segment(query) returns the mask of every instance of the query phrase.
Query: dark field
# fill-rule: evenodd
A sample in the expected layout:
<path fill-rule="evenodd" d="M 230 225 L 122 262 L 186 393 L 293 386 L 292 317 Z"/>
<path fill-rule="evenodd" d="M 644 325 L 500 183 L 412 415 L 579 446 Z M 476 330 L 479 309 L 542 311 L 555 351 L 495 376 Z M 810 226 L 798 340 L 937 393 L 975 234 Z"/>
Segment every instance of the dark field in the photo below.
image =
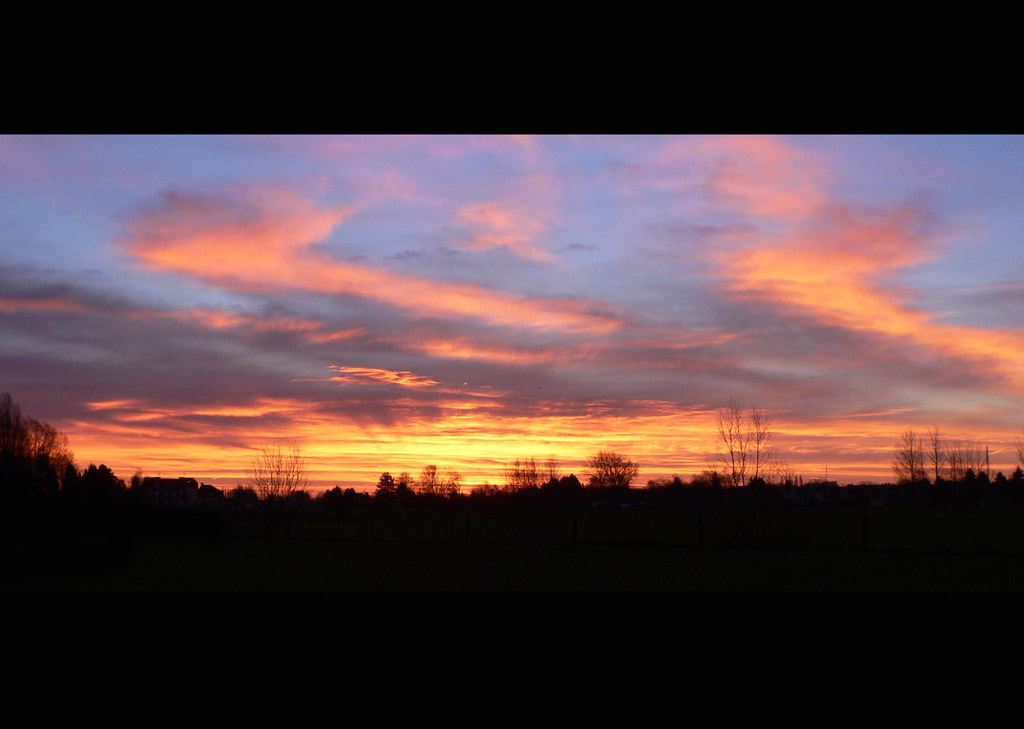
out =
<path fill-rule="evenodd" d="M 259 519 L 210 515 L 177 529 L 165 521 L 158 528 L 138 527 L 129 536 L 83 526 L 64 532 L 59 545 L 26 537 L 2 543 L 5 591 L 814 591 L 1015 591 L 1024 589 L 1024 513 L 1015 509 L 961 510 L 871 510 L 802 508 L 789 510 L 747 511 L 487 513 L 457 514 L 398 513 L 333 518 L 314 514 L 298 517 L 272 537 L 263 536 Z"/>

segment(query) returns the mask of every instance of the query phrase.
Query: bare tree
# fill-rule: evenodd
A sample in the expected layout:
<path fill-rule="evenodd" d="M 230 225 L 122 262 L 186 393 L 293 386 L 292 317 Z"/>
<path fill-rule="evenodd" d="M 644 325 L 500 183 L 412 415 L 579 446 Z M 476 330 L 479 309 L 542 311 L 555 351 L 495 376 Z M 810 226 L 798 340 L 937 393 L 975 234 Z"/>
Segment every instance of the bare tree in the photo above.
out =
<path fill-rule="evenodd" d="M 729 486 L 742 486 L 748 482 L 748 477 L 756 479 L 768 479 L 777 468 L 773 445 L 774 435 L 771 429 L 771 417 L 766 409 L 751 408 L 747 414 L 731 397 L 726 406 L 719 410 L 717 424 L 718 442 L 717 465 L 724 474 Z"/>
<path fill-rule="evenodd" d="M 402 472 L 395 481 L 395 491 L 397 496 L 406 497 L 413 493 L 415 485 L 414 480 L 409 472 Z"/>
<path fill-rule="evenodd" d="M 965 459 L 967 466 L 975 475 L 979 475 L 985 468 L 986 460 L 986 447 L 976 441 L 972 441 L 968 444 Z"/>
<path fill-rule="evenodd" d="M 639 472 L 639 465 L 624 456 L 611 451 L 602 450 L 586 461 L 586 474 L 588 478 L 588 486 L 595 488 L 610 488 L 614 487 L 627 488 Z"/>
<path fill-rule="evenodd" d="M 934 476 L 934 482 L 938 482 L 940 478 L 940 473 L 947 460 L 946 444 L 941 435 L 939 428 L 933 424 L 929 429 L 927 435 L 927 443 L 928 447 L 927 456 L 933 468 Z"/>
<path fill-rule="evenodd" d="M 964 462 L 964 447 L 962 441 L 957 440 L 946 443 L 946 458 L 947 474 L 948 480 L 955 482 L 961 480 L 966 469 Z"/>
<path fill-rule="evenodd" d="M 0 394 L 0 454 L 7 454 L 22 457 L 27 436 L 26 427 L 22 417 L 20 408 L 13 400 L 12 396 L 7 392 Z"/>
<path fill-rule="evenodd" d="M 1024 431 L 1022 431 L 1022 436 L 1017 440 L 1016 445 L 1016 449 L 1018 461 L 1020 466 L 1024 467 Z"/>
<path fill-rule="evenodd" d="M 425 495 L 436 495 L 451 498 L 460 492 L 462 480 L 462 476 L 457 471 L 449 470 L 446 477 L 442 477 L 436 465 L 431 464 L 423 468 L 418 485 L 418 493 Z"/>
<path fill-rule="evenodd" d="M 777 458 L 773 458 L 771 464 L 770 472 L 772 481 L 780 485 L 787 486 L 795 486 L 803 482 L 799 474 L 783 460 Z"/>
<path fill-rule="evenodd" d="M 560 464 L 557 458 L 552 455 L 546 460 L 544 470 L 545 468 L 546 483 L 560 478 Z"/>
<path fill-rule="evenodd" d="M 745 426 L 742 410 L 731 397 L 728 404 L 719 410 L 717 425 L 720 448 L 718 458 L 721 463 L 729 485 L 738 486 L 745 484 L 749 448 L 751 439 L 750 434 Z"/>
<path fill-rule="evenodd" d="M 284 444 L 280 440 L 261 446 L 252 458 L 247 474 L 250 487 L 254 489 L 260 500 L 270 503 L 286 501 L 292 494 L 308 485 L 306 463 L 298 446 L 293 443 Z"/>
<path fill-rule="evenodd" d="M 924 456 L 922 442 L 912 429 L 906 429 L 895 445 L 895 454 L 892 465 L 897 477 L 901 481 L 917 482 L 924 478 Z"/>
<path fill-rule="evenodd" d="M 9 393 L 1 393 L 0 398 L 0 454 L 22 462 L 25 466 L 33 481 L 42 486 L 43 490 L 56 492 L 61 488 L 65 475 L 74 470 L 74 458 L 65 435 L 52 426 L 29 417 L 23 417 L 20 408 Z"/>
<path fill-rule="evenodd" d="M 961 481 L 968 475 L 968 471 L 976 475 L 985 467 L 986 459 L 985 450 L 978 442 L 957 440 L 950 445 L 947 450 L 947 458 L 950 481 Z"/>
<path fill-rule="evenodd" d="M 443 494 L 449 498 L 453 498 L 460 493 L 463 480 L 462 474 L 453 469 L 449 469 L 442 486 Z"/>
<path fill-rule="evenodd" d="M 753 478 L 757 479 L 762 478 L 769 473 L 769 469 L 773 459 L 772 446 L 772 433 L 770 429 L 771 419 L 767 410 L 759 409 L 751 409 L 749 416 L 750 441 L 754 471 Z"/>
<path fill-rule="evenodd" d="M 517 459 L 509 466 L 505 468 L 505 491 L 510 492 L 528 488 L 535 488 L 541 485 L 542 477 L 541 472 L 536 463 L 535 459 L 531 457 L 530 459 Z"/>
<path fill-rule="evenodd" d="M 441 481 L 436 465 L 431 464 L 424 467 L 421 473 L 418 485 L 418 493 L 426 495 L 432 495 L 439 494 L 441 487 Z"/>

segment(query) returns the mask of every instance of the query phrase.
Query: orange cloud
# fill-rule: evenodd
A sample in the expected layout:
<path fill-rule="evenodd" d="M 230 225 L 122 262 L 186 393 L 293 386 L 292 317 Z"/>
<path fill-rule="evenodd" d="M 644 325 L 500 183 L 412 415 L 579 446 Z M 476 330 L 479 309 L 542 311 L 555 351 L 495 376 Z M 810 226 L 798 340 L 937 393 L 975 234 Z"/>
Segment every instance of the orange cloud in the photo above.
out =
<path fill-rule="evenodd" d="M 95 411 L 116 411 L 113 419 L 122 421 L 149 420 L 171 417 L 206 416 L 221 417 L 258 417 L 275 413 L 292 413 L 301 411 L 306 405 L 300 401 L 262 397 L 245 404 L 217 404 L 206 407 L 190 407 L 153 405 L 137 399 L 130 399 L 90 402 L 86 404 L 89 409 Z"/>
<path fill-rule="evenodd" d="M 786 182 L 784 171 L 814 167 L 802 153 L 776 140 L 747 139 L 722 143 L 723 148 L 745 150 L 744 165 L 730 170 L 732 189 L 750 192 L 732 196 L 728 202 L 741 212 L 787 222 L 780 234 L 740 236 L 709 255 L 722 277 L 725 290 L 738 298 L 766 301 L 783 312 L 807 315 L 824 324 L 877 334 L 902 342 L 929 347 L 938 354 L 970 359 L 985 367 L 992 367 L 1024 389 L 1024 368 L 1015 353 L 1024 345 L 1024 335 L 1018 331 L 945 324 L 933 313 L 914 307 L 912 294 L 892 285 L 891 280 L 901 269 L 934 257 L 934 248 L 915 231 L 920 215 L 912 208 L 898 208 L 885 212 L 865 210 L 829 201 L 823 189 L 815 189 L 809 177 L 794 173 L 797 183 Z M 781 194 L 756 203 L 754 194 L 778 175 Z M 752 183 L 741 182 L 748 173 Z M 712 189 L 721 181 L 712 179 Z"/>
<path fill-rule="evenodd" d="M 417 375 L 409 371 L 395 371 L 378 368 L 335 366 L 331 365 L 330 369 L 340 374 L 329 379 L 349 384 L 395 384 L 406 387 L 432 387 L 441 383 L 428 377 Z"/>
<path fill-rule="evenodd" d="M 120 410 L 139 406 L 137 400 L 123 399 L 121 400 L 99 401 L 85 403 L 90 410 Z"/>
<path fill-rule="evenodd" d="M 727 289 L 737 295 L 769 299 L 780 306 L 812 311 L 826 323 L 858 329 L 882 330 L 895 334 L 904 334 L 917 329 L 924 317 L 923 312 L 912 312 L 898 305 L 895 291 L 882 288 L 881 283 L 897 269 L 924 259 L 923 244 L 908 227 L 913 221 L 913 211 L 898 211 L 889 215 L 858 213 L 843 208 L 816 219 L 807 227 L 789 229 L 780 235 L 757 238 L 734 249 L 715 252 L 710 255 L 725 276 Z"/>
<path fill-rule="evenodd" d="M 452 394 L 472 398 L 468 400 L 459 400 L 457 406 L 450 401 L 430 401 L 433 405 L 461 409 L 481 407 L 476 398 L 500 398 L 509 393 L 497 390 L 488 385 L 469 388 L 467 381 L 460 384 L 446 384 L 432 378 L 404 370 L 391 370 L 380 368 L 358 367 L 333 365 L 328 368 L 340 374 L 325 379 L 313 378 L 295 378 L 292 382 L 334 382 L 346 385 L 371 385 L 388 384 L 415 389 L 427 388 L 433 393 L 448 395 Z M 408 400 L 405 405 L 412 408 L 423 404 Z"/>
<path fill-rule="evenodd" d="M 0 313 L 14 313 L 28 311 L 63 313 L 74 313 L 91 311 L 91 308 L 81 303 L 65 299 L 56 298 L 44 299 L 16 299 L 0 297 Z"/>
<path fill-rule="evenodd" d="M 122 245 L 149 268 L 186 274 L 219 285 L 246 291 L 298 290 L 365 297 L 398 308 L 411 317 L 472 318 L 496 325 L 538 330 L 556 330 L 602 334 L 618 329 L 620 321 L 597 302 L 529 298 L 469 284 L 442 282 L 339 261 L 313 249 L 312 245 L 327 238 L 335 226 L 351 214 L 351 207 L 320 209 L 293 193 L 261 190 L 242 194 L 240 200 L 217 200 L 166 194 L 164 206 L 141 215 L 129 224 L 129 234 Z"/>

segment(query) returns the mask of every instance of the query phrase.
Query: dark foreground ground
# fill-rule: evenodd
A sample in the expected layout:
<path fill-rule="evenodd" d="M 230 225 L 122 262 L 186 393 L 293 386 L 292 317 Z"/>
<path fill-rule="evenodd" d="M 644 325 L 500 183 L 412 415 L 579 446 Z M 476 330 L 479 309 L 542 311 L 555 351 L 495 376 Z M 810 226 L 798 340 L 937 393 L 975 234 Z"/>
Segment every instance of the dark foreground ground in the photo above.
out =
<path fill-rule="evenodd" d="M 1016 591 L 1024 589 L 1024 515 L 1017 510 L 873 511 L 798 509 L 768 512 L 659 512 L 365 515 L 330 518 L 306 515 L 267 537 L 259 520 L 217 517 L 178 530 L 163 522 L 111 537 L 110 529 L 64 528 L 59 546 L 26 538 L 4 543 L 2 589 L 9 591 L 808 591 Z"/>

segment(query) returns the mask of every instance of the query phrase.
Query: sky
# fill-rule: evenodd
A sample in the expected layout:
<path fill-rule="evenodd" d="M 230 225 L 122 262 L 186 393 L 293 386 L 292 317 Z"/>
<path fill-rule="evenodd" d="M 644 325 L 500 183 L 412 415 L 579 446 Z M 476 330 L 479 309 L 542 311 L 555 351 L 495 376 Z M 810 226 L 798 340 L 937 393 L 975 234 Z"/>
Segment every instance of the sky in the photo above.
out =
<path fill-rule="evenodd" d="M 120 475 L 190 476 L 225 487 L 242 482 L 254 450 L 277 439 L 296 443 L 306 457 L 313 486 L 372 489 L 381 472 L 418 474 L 428 463 L 460 472 L 466 485 L 499 484 L 513 459 L 556 457 L 565 473 L 583 474 L 585 460 L 602 448 L 622 453 L 641 465 L 636 483 L 713 468 L 718 448 L 715 417 L 728 401 L 769 411 L 777 455 L 792 472 L 849 483 L 891 480 L 894 445 L 904 429 L 938 427 L 948 437 L 989 446 L 993 470 L 1012 471 L 1024 416 L 1024 137 L 980 136 L 482 136 L 0 136 L 0 385 L 29 415 L 65 431 L 79 466 L 104 462 Z"/>

